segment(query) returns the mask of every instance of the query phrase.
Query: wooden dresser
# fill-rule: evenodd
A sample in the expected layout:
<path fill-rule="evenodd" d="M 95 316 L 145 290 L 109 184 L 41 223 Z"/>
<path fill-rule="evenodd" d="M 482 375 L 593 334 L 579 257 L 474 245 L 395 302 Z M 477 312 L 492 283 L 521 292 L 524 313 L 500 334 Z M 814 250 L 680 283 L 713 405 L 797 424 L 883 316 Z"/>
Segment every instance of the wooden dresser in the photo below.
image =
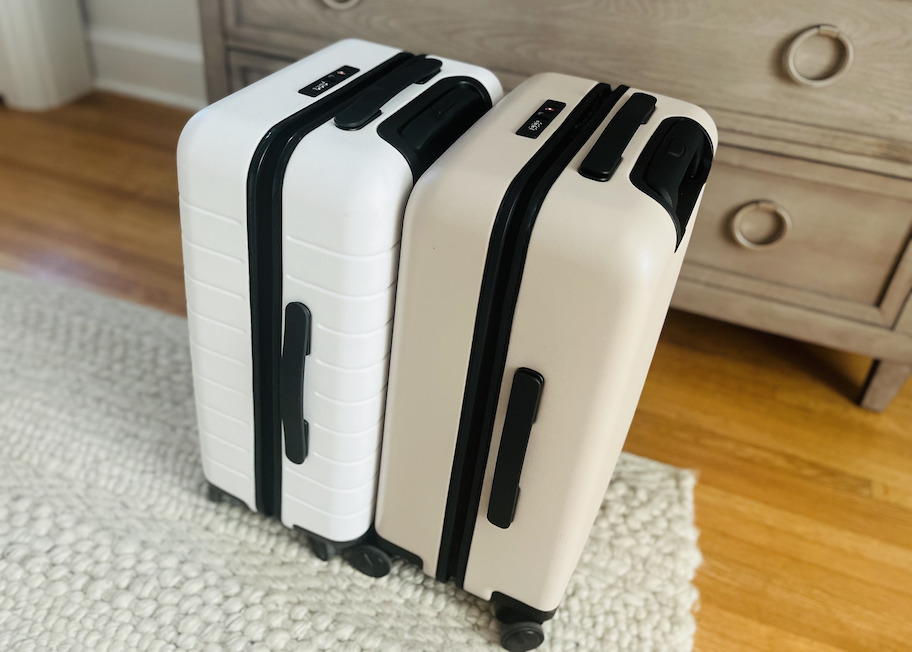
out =
<path fill-rule="evenodd" d="M 491 67 L 508 90 L 535 72 L 556 71 L 618 84 L 623 83 L 687 100 L 705 107 L 718 123 L 721 144 L 673 304 L 680 309 L 872 357 L 874 361 L 860 404 L 882 411 L 912 371 L 912 2 L 905 0 L 799 0 L 787 3 L 770 0 L 715 0 L 691 3 L 667 0 L 200 0 L 210 100 L 215 100 L 337 39 L 355 37 L 391 44 L 413 52 L 439 54 Z"/>

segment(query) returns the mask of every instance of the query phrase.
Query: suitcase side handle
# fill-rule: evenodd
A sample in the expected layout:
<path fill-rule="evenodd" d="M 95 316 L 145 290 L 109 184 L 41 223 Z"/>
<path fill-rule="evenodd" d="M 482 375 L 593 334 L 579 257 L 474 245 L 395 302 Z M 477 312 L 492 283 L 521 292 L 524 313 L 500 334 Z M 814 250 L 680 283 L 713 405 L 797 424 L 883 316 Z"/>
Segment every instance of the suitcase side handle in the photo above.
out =
<path fill-rule="evenodd" d="M 520 491 L 519 482 L 532 427 L 536 419 L 544 384 L 544 378 L 539 372 L 526 368 L 519 368 L 514 375 L 494 472 L 490 499 L 487 512 L 487 519 L 495 526 L 505 529 L 509 527 L 514 518 Z"/>
<path fill-rule="evenodd" d="M 334 122 L 337 127 L 344 130 L 356 130 L 363 127 L 381 114 L 380 108 L 407 87 L 416 83 L 424 83 L 436 75 L 442 69 L 442 63 L 439 59 L 428 58 L 420 55 L 381 79 L 366 90 L 336 116 Z"/>
<path fill-rule="evenodd" d="M 286 304 L 284 344 L 280 364 L 280 406 L 281 418 L 284 434 L 286 457 L 295 464 L 301 464 L 307 456 L 309 423 L 303 418 L 303 398 L 305 359 L 310 352 L 312 319 L 310 311 L 304 303 L 295 302 Z"/>

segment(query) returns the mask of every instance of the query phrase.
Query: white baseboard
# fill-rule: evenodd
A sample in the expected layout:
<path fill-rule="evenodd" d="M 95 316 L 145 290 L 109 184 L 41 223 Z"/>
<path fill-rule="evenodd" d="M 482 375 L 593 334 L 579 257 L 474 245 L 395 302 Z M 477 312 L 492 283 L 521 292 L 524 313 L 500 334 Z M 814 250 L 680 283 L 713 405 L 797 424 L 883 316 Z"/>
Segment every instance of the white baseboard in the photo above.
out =
<path fill-rule="evenodd" d="M 88 32 L 88 39 L 95 67 L 95 88 L 105 90 L 184 108 L 197 109 L 207 105 L 202 47 L 196 44 L 124 30 L 91 26 Z"/>

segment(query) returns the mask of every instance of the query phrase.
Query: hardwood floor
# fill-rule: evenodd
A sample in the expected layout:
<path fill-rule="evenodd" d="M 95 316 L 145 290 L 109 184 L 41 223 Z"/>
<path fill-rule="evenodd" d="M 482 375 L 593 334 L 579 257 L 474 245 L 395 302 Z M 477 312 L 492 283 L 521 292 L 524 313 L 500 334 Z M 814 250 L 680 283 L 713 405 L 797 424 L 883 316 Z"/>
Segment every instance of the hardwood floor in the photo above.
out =
<path fill-rule="evenodd" d="M 695 501 L 704 562 L 696 581 L 701 593 L 696 646 L 705 651 L 756 650 L 912 650 L 912 382 L 885 412 L 879 415 L 861 410 L 851 402 L 863 383 L 867 360 L 681 313 L 670 313 L 626 448 L 631 452 L 700 471 Z M 0 268 L 89 288 L 182 314 L 184 305 L 174 148 L 188 113 L 104 94 L 94 94 L 63 109 L 29 115 L 0 108 Z"/>
<path fill-rule="evenodd" d="M 0 264 L 3 268 L 98 289 L 177 313 L 185 311 L 178 212 L 175 152 L 179 132 L 189 115 L 185 112 L 96 93 L 65 108 L 44 113 L 21 113 L 2 108 L 0 119 Z"/>

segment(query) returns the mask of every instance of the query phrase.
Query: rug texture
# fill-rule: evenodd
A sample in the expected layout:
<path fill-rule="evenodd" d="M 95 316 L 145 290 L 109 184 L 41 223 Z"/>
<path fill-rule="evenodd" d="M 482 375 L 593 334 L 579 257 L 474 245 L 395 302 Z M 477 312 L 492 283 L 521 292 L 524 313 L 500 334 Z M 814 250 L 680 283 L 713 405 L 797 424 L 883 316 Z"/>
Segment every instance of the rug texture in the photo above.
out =
<path fill-rule="evenodd" d="M 398 561 L 387 578 L 369 579 L 338 560 L 323 564 L 312 554 L 302 537 L 238 505 L 207 502 L 197 445 L 186 322 L 180 318 L 116 300 L 0 273 L 0 650 L 497 650 L 498 629 L 489 604 Z M 693 521 L 693 474 L 626 454 L 621 459 L 584 554 L 556 617 L 546 625 L 545 650 L 691 650 L 694 630 L 692 609 L 698 594 L 690 582 L 700 561 Z"/>

